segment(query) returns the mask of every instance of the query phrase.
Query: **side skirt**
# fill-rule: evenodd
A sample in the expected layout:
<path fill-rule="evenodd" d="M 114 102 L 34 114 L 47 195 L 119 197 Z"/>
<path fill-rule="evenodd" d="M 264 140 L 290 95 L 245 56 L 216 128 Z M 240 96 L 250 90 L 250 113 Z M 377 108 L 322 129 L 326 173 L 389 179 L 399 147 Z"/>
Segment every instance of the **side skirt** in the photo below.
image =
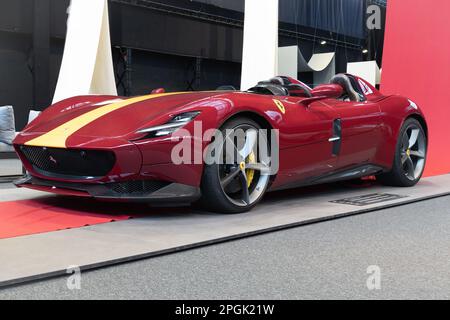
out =
<path fill-rule="evenodd" d="M 270 189 L 269 192 L 289 189 L 314 185 L 331 183 L 340 181 L 344 181 L 356 179 L 381 173 L 386 170 L 382 167 L 370 164 L 354 167 L 333 173 L 311 178 L 291 184 L 278 187 L 274 189 Z"/>

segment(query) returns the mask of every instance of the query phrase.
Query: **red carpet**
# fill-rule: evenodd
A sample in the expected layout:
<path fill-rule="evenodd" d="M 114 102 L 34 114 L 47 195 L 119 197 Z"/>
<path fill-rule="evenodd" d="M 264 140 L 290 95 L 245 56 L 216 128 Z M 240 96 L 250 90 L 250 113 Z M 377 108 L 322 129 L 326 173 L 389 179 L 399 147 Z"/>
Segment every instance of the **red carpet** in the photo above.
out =
<path fill-rule="evenodd" d="M 122 205 L 105 204 L 101 205 L 94 201 L 85 201 L 56 197 L 58 198 L 47 198 L 36 200 L 29 200 L 6 202 L 0 202 L 0 239 L 10 238 L 20 236 L 62 230 L 129 219 L 131 216 L 117 213 L 117 211 L 127 212 Z"/>
<path fill-rule="evenodd" d="M 21 236 L 82 227 L 86 226 L 130 219 L 136 217 L 168 217 L 173 218 L 190 213 L 191 209 L 187 207 L 177 208 L 152 208 L 144 203 L 124 203 L 102 202 L 91 199 L 58 196 L 27 200 L 4 202 L 0 202 L 0 239 L 11 238 Z M 372 186 L 375 182 L 370 179 L 358 183 L 350 182 L 309 187 L 276 192 L 267 195 L 268 199 L 275 197 L 279 200 L 285 197 L 291 197 L 300 194 L 326 192 L 335 188 L 366 188 Z"/>

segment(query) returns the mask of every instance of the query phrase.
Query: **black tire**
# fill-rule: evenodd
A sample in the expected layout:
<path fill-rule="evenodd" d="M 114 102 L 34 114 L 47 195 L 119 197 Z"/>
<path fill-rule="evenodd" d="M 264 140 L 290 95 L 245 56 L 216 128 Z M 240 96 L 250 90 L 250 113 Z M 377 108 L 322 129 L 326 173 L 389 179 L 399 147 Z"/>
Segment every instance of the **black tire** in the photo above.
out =
<path fill-rule="evenodd" d="M 250 210 L 260 202 L 264 195 L 270 183 L 270 177 L 264 175 L 268 180 L 264 187 L 259 188 L 258 194 L 257 199 L 248 204 L 242 205 L 243 204 L 238 205 L 229 197 L 222 186 L 223 179 L 220 175 L 224 165 L 220 164 L 205 164 L 205 167 L 201 183 L 202 197 L 198 203 L 203 209 L 214 212 L 224 214 L 236 214 L 246 212 Z M 225 136 L 226 130 L 233 129 L 244 126 L 255 128 L 257 130 L 261 129 L 260 125 L 251 119 L 243 117 L 239 117 L 230 120 L 223 125 L 221 129 L 223 135 Z M 259 179 L 263 176 L 261 173 Z M 245 176 L 245 170 L 243 170 Z M 236 179 L 240 179 L 238 176 Z"/>
<path fill-rule="evenodd" d="M 413 118 L 408 118 L 403 125 L 398 138 L 393 166 L 390 172 L 382 174 L 377 177 L 382 184 L 390 186 L 403 187 L 411 187 L 416 185 L 422 177 L 426 162 L 428 143 L 426 133 L 420 122 Z M 406 141 L 403 139 L 413 130 L 419 130 L 419 136 L 416 143 L 413 147 L 409 146 L 405 147 Z M 411 168 L 409 160 L 411 160 L 415 170 L 407 170 Z M 409 159 L 407 164 L 403 162 L 406 156 Z M 420 154 L 421 157 L 412 155 L 412 153 Z M 418 148 L 418 152 L 414 150 Z"/>

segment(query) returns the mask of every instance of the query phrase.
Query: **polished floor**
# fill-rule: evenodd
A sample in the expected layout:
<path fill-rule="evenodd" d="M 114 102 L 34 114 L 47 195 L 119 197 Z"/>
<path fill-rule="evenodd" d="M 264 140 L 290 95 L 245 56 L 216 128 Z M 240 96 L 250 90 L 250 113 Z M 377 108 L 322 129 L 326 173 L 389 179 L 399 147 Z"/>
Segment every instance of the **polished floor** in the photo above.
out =
<path fill-rule="evenodd" d="M 68 276 L 8 288 L 0 289 L 0 299 L 450 299 L 450 196 L 435 199 L 346 218 L 319 223 L 210 246 L 82 273 L 80 290 L 69 290 L 67 286 Z M 368 290 L 367 283 L 369 266 L 377 266 L 380 271 L 380 290 Z"/>
<path fill-rule="evenodd" d="M 414 188 L 392 188 L 375 185 L 353 187 L 340 185 L 320 186 L 314 188 L 292 190 L 268 195 L 263 203 L 249 213 L 238 215 L 223 215 L 182 208 L 174 209 L 149 208 L 142 215 L 130 220 L 46 233 L 0 240 L 0 255 L 3 259 L 0 265 L 0 286 L 65 274 L 68 267 L 77 266 L 85 270 L 176 252 L 273 231 L 384 209 L 389 206 L 400 206 L 397 210 L 402 210 L 402 206 L 408 203 L 450 194 L 450 175 L 424 179 Z M 372 203 L 363 207 L 333 202 L 348 197 L 359 196 L 376 193 L 396 194 L 402 196 L 398 199 L 380 203 Z M 10 197 L 16 197 L 24 191 L 20 190 L 2 190 Z M 62 198 L 61 206 L 68 206 L 72 200 Z M 126 205 L 122 209 L 127 213 L 133 209 Z M 91 205 L 87 201 L 84 207 L 90 210 Z M 80 210 L 80 214 L 87 213 Z"/>

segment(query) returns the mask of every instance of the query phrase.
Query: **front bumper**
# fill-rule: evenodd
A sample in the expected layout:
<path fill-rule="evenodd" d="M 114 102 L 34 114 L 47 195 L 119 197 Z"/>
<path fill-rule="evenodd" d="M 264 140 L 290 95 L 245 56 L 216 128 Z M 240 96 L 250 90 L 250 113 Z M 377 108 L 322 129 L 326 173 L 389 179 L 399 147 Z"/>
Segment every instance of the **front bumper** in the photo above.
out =
<path fill-rule="evenodd" d="M 158 181 L 132 181 L 117 183 L 105 183 L 91 184 L 66 182 L 47 180 L 28 175 L 15 181 L 14 184 L 18 187 L 23 187 L 57 194 L 82 197 L 89 197 L 99 199 L 112 201 L 133 202 L 166 203 L 192 203 L 199 199 L 201 195 L 200 188 L 176 183 L 169 183 Z"/>

